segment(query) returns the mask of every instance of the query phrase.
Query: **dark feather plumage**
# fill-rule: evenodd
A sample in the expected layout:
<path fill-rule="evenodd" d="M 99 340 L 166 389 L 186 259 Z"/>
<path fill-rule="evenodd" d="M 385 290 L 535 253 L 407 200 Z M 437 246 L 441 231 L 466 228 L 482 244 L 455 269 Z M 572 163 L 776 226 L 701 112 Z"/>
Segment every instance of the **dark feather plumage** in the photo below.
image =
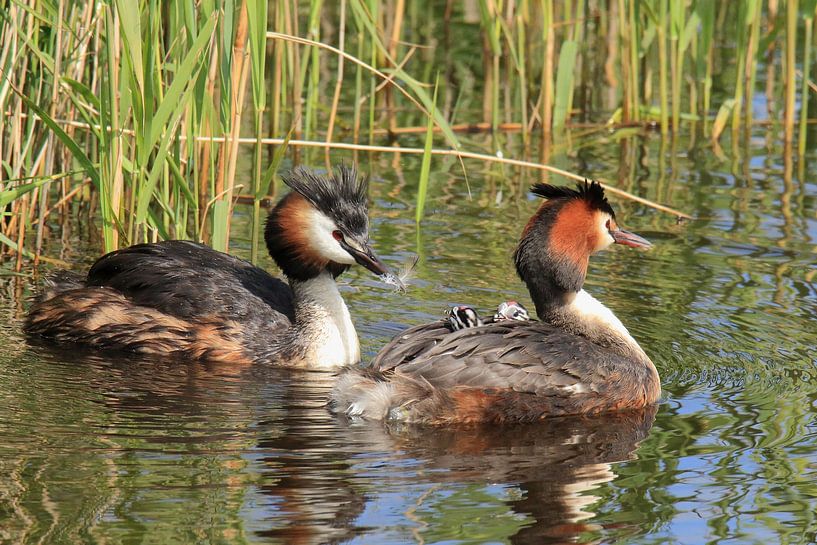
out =
<path fill-rule="evenodd" d="M 65 278 L 50 290 L 50 296 L 35 304 L 26 318 L 25 329 L 30 334 L 51 338 L 63 343 L 75 343 L 106 350 L 127 350 L 145 354 L 167 354 L 192 359 L 214 358 L 213 348 L 221 346 L 226 357 L 248 361 L 270 352 L 269 338 L 287 330 L 295 320 L 292 291 L 287 284 L 248 262 L 195 242 L 174 240 L 134 246 L 103 255 L 91 268 L 81 284 L 74 275 Z"/>
<path fill-rule="evenodd" d="M 556 186 L 544 183 L 538 183 L 531 186 L 530 191 L 535 195 L 548 200 L 563 199 L 582 199 L 586 201 L 590 204 L 591 208 L 605 212 L 615 218 L 615 214 L 604 193 L 604 189 L 599 182 L 595 181 L 585 180 L 586 181 L 577 183 L 575 190 L 565 186 Z"/>
<path fill-rule="evenodd" d="M 262 319 L 269 322 L 270 327 L 294 321 L 291 289 L 286 283 L 244 260 L 215 250 L 205 245 L 189 241 L 172 240 L 155 243 L 136 245 L 104 255 L 89 269 L 85 286 L 114 288 L 136 304 L 150 307 L 170 315 L 185 319 L 206 315 L 221 315 L 238 320 Z"/>

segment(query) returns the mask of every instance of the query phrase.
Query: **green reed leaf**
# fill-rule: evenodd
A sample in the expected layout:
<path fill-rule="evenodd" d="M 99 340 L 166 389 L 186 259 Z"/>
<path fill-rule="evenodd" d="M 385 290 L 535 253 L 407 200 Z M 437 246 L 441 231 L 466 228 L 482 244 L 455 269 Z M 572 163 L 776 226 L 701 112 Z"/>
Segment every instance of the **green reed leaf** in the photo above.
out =
<path fill-rule="evenodd" d="M 426 134 L 417 194 L 415 221 L 419 224 L 423 217 L 429 182 L 432 153 L 434 129 L 433 115 L 436 111 L 437 94 L 439 85 L 439 75 L 438 73 L 435 83 L 431 109 L 431 115 L 428 116 Z"/>
<path fill-rule="evenodd" d="M 578 44 L 574 41 L 570 40 L 563 42 L 559 56 L 555 89 L 553 121 L 553 132 L 563 129 L 568 115 L 569 102 L 573 87 L 573 75 L 576 58 L 578 50 Z"/>

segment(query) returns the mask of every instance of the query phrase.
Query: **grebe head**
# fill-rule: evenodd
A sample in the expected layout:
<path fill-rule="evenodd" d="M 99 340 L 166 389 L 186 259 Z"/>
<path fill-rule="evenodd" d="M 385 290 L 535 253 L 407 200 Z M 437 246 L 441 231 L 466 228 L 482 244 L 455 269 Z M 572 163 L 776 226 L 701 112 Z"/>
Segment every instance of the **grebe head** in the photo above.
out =
<path fill-rule="evenodd" d="M 527 309 L 521 304 L 515 301 L 511 300 L 500 303 L 494 315 L 494 321 L 510 320 L 521 321 L 528 321 L 530 318 Z"/>
<path fill-rule="evenodd" d="M 321 176 L 304 167 L 298 167 L 283 177 L 283 181 L 293 190 L 281 200 L 271 212 L 266 225 L 265 237 L 270 254 L 288 278 L 303 281 L 318 276 L 322 271 L 328 270 L 336 277 L 356 262 L 382 278 L 388 278 L 393 284 L 395 277 L 374 253 L 369 240 L 368 205 L 368 180 L 360 176 L 354 168 L 341 165 L 332 176 Z"/>
<path fill-rule="evenodd" d="M 479 316 L 476 310 L 469 306 L 463 305 L 452 307 L 446 311 L 446 321 L 449 327 L 453 331 L 457 331 L 463 329 L 482 326 L 484 322 Z"/>
<path fill-rule="evenodd" d="M 577 189 L 558 187 L 542 183 L 531 186 L 532 193 L 546 200 L 532 217 L 524 229 L 514 257 L 518 274 L 530 290 L 540 316 L 544 306 L 567 304 L 581 288 L 585 279 L 590 255 L 614 244 L 647 248 L 651 246 L 648 241 L 619 227 L 613 210 L 606 198 L 602 186 L 597 182 L 585 182 L 577 184 Z"/>

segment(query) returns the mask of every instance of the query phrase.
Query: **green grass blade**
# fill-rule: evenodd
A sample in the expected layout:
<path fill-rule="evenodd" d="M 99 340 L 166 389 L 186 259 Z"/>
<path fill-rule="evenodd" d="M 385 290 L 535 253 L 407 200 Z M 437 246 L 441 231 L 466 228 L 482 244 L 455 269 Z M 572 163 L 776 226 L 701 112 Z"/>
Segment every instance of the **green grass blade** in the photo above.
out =
<path fill-rule="evenodd" d="M 480 0 L 479 4 L 480 8 L 481 22 L 489 41 L 493 55 L 501 55 L 501 47 L 497 33 L 491 28 L 495 23 L 494 18 L 491 13 L 487 0 Z"/>
<path fill-rule="evenodd" d="M 569 113 L 568 108 L 573 85 L 573 74 L 578 48 L 578 44 L 574 41 L 567 40 L 563 43 L 560 51 L 558 63 L 555 94 L 554 104 L 553 125 L 553 132 L 563 129 Z"/>
<path fill-rule="evenodd" d="M 63 77 L 62 81 L 69 85 L 69 86 L 75 93 L 79 95 L 96 110 L 99 111 L 101 107 L 99 99 L 85 84 L 68 77 Z M 85 113 L 85 108 L 79 108 L 80 112 L 84 114 Z M 76 101 L 75 104 L 79 104 Z"/>
<path fill-rule="evenodd" d="M 724 129 L 735 104 L 735 99 L 726 99 L 719 109 L 713 124 L 711 136 L 713 141 L 717 141 Z"/>
<path fill-rule="evenodd" d="M 413 92 L 426 110 L 433 113 L 435 121 L 449 143 L 454 149 L 459 149 L 460 145 L 453 131 L 441 112 L 437 111 L 432 112 L 431 98 L 425 90 L 423 85 L 399 67 L 389 70 L 383 70 L 383 73 L 392 73 L 398 79 L 404 81 Z M 366 9 L 362 5 L 360 0 L 351 0 L 349 5 L 356 14 L 357 18 L 369 32 L 376 47 L 395 67 L 400 64 L 389 57 L 388 50 L 379 39 L 379 32 Z"/>
<path fill-rule="evenodd" d="M 138 2 L 133 0 L 115 0 L 117 10 L 119 14 L 124 44 L 123 52 L 128 55 L 132 68 L 133 75 L 137 83 L 139 92 L 143 94 L 145 90 L 144 76 L 142 43 L 141 20 L 138 10 Z"/>
<path fill-rule="evenodd" d="M 95 187 L 100 188 L 100 177 L 98 168 L 88 157 L 76 141 L 75 141 L 41 108 L 29 98 L 24 95 L 17 93 L 30 110 L 37 114 L 61 142 L 71 153 L 92 181 Z"/>
<path fill-rule="evenodd" d="M 218 199 L 213 204 L 213 228 L 211 242 L 212 247 L 218 251 L 227 252 L 227 227 L 230 210 L 230 202 L 222 199 Z"/>
<path fill-rule="evenodd" d="M 289 142 L 295 130 L 295 124 L 290 129 L 283 143 L 277 147 L 273 155 L 273 158 L 271 163 L 266 171 L 261 183 L 255 196 L 256 199 L 260 199 L 269 194 L 270 192 L 270 185 L 280 166 L 284 159 Z"/>
<path fill-rule="evenodd" d="M 423 84 L 411 77 L 402 70 L 383 70 L 384 73 L 394 73 L 412 90 L 418 99 L 432 116 L 434 121 L 449 142 L 456 150 L 460 148 L 459 142 L 450 126 L 444 117 L 441 111 L 437 110 L 431 96 L 426 92 Z"/>
<path fill-rule="evenodd" d="M 268 0 L 246 0 L 248 12 L 248 31 L 249 52 L 251 57 L 252 73 L 251 71 L 253 94 L 256 110 L 262 110 L 265 106 L 266 101 L 265 72 L 266 48 L 267 12 Z"/>
<path fill-rule="evenodd" d="M 143 183 L 139 189 L 135 219 L 137 224 L 144 222 L 148 215 L 149 205 L 164 167 L 172 142 L 172 137 L 175 127 L 184 111 L 187 98 L 192 92 L 193 86 L 191 81 L 191 85 L 187 87 L 186 92 L 180 97 L 180 101 L 171 126 L 167 127 L 166 133 L 153 162 L 147 180 Z"/>
<path fill-rule="evenodd" d="M 53 180 L 55 177 L 48 177 L 14 187 L 5 189 L 0 192 L 0 209 L 4 209 L 8 205 L 16 199 Z"/>
<path fill-rule="evenodd" d="M 426 133 L 425 137 L 424 152 L 422 160 L 417 196 L 415 221 L 418 225 L 423 218 L 425 205 L 429 183 L 431 158 L 432 156 L 431 151 L 433 146 L 434 124 L 434 113 L 436 113 L 436 106 L 437 94 L 439 83 L 439 73 L 435 83 L 434 92 L 430 111 L 431 115 L 428 116 Z"/>
<path fill-rule="evenodd" d="M 687 21 L 683 31 L 680 37 L 679 46 L 679 54 L 683 55 L 688 47 L 694 34 L 698 33 L 701 20 L 697 12 L 693 12 Z"/>
<path fill-rule="evenodd" d="M 187 88 L 192 88 L 195 83 L 195 75 L 207 61 L 207 57 L 204 53 L 206 46 L 210 43 L 217 19 L 217 12 L 215 12 L 203 27 L 178 69 L 170 86 L 154 116 L 151 124 L 152 130 L 144 149 L 146 153 L 156 145 L 165 130 L 170 118 L 175 114 L 180 116 L 186 106 L 181 96 Z"/>
<path fill-rule="evenodd" d="M 168 164 L 175 183 L 175 186 L 179 188 L 185 200 L 189 206 L 193 207 L 197 206 L 197 201 L 195 196 L 191 191 L 180 169 L 176 159 L 173 157 L 169 156 L 166 163 Z"/>

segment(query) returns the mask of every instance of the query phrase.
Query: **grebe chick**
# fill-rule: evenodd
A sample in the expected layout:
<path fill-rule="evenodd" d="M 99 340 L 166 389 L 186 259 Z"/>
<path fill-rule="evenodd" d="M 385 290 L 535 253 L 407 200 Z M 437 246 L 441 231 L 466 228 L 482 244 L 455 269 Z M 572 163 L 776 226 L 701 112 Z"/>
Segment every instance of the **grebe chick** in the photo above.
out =
<path fill-rule="evenodd" d="M 456 331 L 467 328 L 483 326 L 484 322 L 474 308 L 464 305 L 454 306 L 447 310 L 444 319 L 451 331 Z"/>
<path fill-rule="evenodd" d="M 653 363 L 613 313 L 583 289 L 590 255 L 615 243 L 633 247 L 649 247 L 647 240 L 619 228 L 612 210 L 599 183 L 583 183 L 575 190 L 540 183 L 532 187 L 533 194 L 546 199 L 525 227 L 514 256 L 517 272 L 528 288 L 540 321 L 499 320 L 491 324 L 452 331 L 441 321 L 412 328 L 392 339 L 366 368 L 347 368 L 341 373 L 332 394 L 331 407 L 340 413 L 372 419 L 391 419 L 431 425 L 486 422 L 531 422 L 555 416 L 587 414 L 646 407 L 660 399 L 660 379 Z"/>
<path fill-rule="evenodd" d="M 515 320 L 524 321 L 529 320 L 529 315 L 524 306 L 515 301 L 504 301 L 498 306 L 496 311 L 488 321 L 483 321 L 475 309 L 472 307 L 465 305 L 454 306 L 447 310 L 444 319 L 451 331 L 456 331 L 467 328 L 474 327 L 479 327 L 487 323 L 494 323 L 503 320 Z"/>
<path fill-rule="evenodd" d="M 340 166 L 332 177 L 324 177 L 300 167 L 284 177 L 284 181 L 292 190 L 270 212 L 264 233 L 269 253 L 288 280 L 288 284 L 248 262 L 197 243 L 177 240 L 137 245 L 104 255 L 95 262 L 85 278 L 62 273 L 30 311 L 25 322 L 26 333 L 62 344 L 82 345 L 99 350 L 116 350 L 194 360 L 259 363 L 312 368 L 334 368 L 360 360 L 358 336 L 334 279 L 355 262 L 393 283 L 394 275 L 378 260 L 369 243 L 367 194 L 369 183 L 350 167 Z"/>
<path fill-rule="evenodd" d="M 512 300 L 500 303 L 493 317 L 493 321 L 496 322 L 503 320 L 527 321 L 531 319 L 526 308 L 521 304 Z"/>

